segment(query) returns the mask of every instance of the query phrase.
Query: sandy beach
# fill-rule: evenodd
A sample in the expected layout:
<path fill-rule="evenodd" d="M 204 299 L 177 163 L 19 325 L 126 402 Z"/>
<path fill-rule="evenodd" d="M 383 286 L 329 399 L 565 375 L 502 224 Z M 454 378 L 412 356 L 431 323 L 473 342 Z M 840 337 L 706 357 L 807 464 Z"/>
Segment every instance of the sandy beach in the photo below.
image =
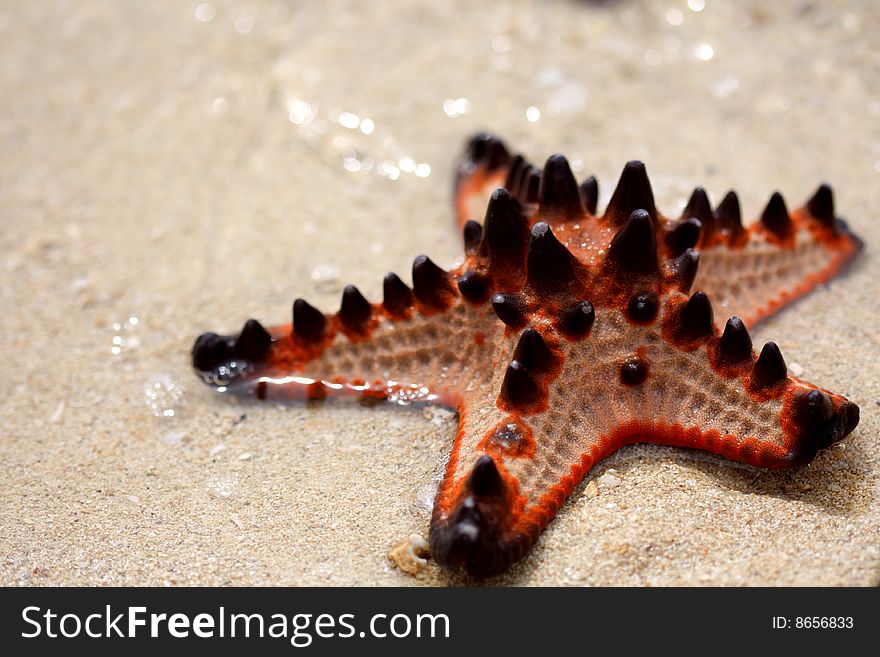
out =
<path fill-rule="evenodd" d="M 880 585 L 880 229 L 880 8 L 873 2 L 554 1 L 474 2 L 82 2 L 0 2 L 0 347 L 9 370 L 0 384 L 0 583 L 7 585 L 436 585 L 468 583 L 429 562 L 414 575 L 397 568 L 387 554 L 413 533 L 426 538 L 433 496 L 457 422 L 449 409 L 333 402 L 299 404 L 237 403 L 208 389 L 192 374 L 188 352 L 202 331 L 234 332 L 251 316 L 271 325 L 287 322 L 294 296 L 333 313 L 344 285 L 354 282 L 373 301 L 387 271 L 408 275 L 413 257 L 425 253 L 446 268 L 463 257 L 450 200 L 455 161 L 471 134 L 489 128 L 538 162 L 555 152 L 567 153 L 579 177 L 597 174 L 604 205 L 626 160 L 645 160 L 660 210 L 675 215 L 698 184 L 716 201 L 730 188 L 738 190 L 746 217 L 755 218 L 776 189 L 796 208 L 825 180 L 835 188 L 837 209 L 867 246 L 848 272 L 755 329 L 755 344 L 773 339 L 801 378 L 846 396 L 861 407 L 861 424 L 847 440 L 798 470 L 764 471 L 686 450 L 642 445 L 625 448 L 590 472 L 525 560 L 489 583 L 508 585 Z"/>

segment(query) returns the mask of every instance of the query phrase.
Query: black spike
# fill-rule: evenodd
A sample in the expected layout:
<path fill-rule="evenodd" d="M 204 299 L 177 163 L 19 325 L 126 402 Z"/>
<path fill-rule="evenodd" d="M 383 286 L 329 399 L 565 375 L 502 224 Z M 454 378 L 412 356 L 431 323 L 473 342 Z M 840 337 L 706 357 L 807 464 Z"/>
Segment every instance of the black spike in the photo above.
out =
<path fill-rule="evenodd" d="M 343 292 L 341 306 L 339 313 L 340 318 L 345 325 L 353 329 L 361 329 L 369 322 L 372 312 L 372 308 L 370 303 L 354 285 L 347 285 Z"/>
<path fill-rule="evenodd" d="M 682 219 L 695 218 L 701 223 L 703 240 L 709 239 L 715 232 L 717 227 L 715 218 L 713 214 L 707 193 L 702 187 L 697 187 L 693 191 L 691 196 L 682 214 Z"/>
<path fill-rule="evenodd" d="M 293 333 L 304 340 L 309 341 L 316 341 L 322 338 L 326 329 L 326 319 L 322 312 L 321 312 L 299 297 L 294 301 L 293 308 Z"/>
<path fill-rule="evenodd" d="M 199 336 L 195 342 L 192 351 L 192 364 L 195 369 L 204 372 L 209 372 L 219 365 L 233 358 L 234 354 L 232 345 L 229 338 L 210 332 Z"/>
<path fill-rule="evenodd" d="M 504 144 L 499 139 L 488 133 L 483 132 L 476 135 L 472 138 L 468 145 L 468 154 L 471 160 L 476 163 L 484 163 L 489 170 L 494 170 L 506 164 L 509 159 L 509 154 Z"/>
<path fill-rule="evenodd" d="M 729 191 L 724 197 L 715 210 L 714 215 L 722 230 L 731 236 L 736 236 L 743 232 L 742 217 L 740 203 L 737 194 L 733 191 Z"/>
<path fill-rule="evenodd" d="M 563 155 L 555 154 L 546 161 L 541 180 L 539 195 L 541 216 L 546 219 L 557 219 L 578 220 L 582 218 L 583 213 L 578 186 L 567 159 Z"/>
<path fill-rule="evenodd" d="M 655 318 L 657 314 L 659 306 L 659 300 L 657 294 L 653 292 L 642 292 L 634 295 L 630 298 L 627 309 L 627 314 L 632 321 L 644 324 L 652 322 Z"/>
<path fill-rule="evenodd" d="M 672 275 L 678 290 L 685 294 L 689 293 L 697 274 L 700 257 L 699 252 L 692 248 L 688 248 L 680 255 L 672 261 L 671 266 Z"/>
<path fill-rule="evenodd" d="M 244 325 L 242 330 L 235 342 L 233 349 L 236 356 L 242 357 L 252 362 L 258 362 L 264 359 L 269 350 L 272 340 L 270 335 L 256 319 L 249 319 Z"/>
<path fill-rule="evenodd" d="M 494 310 L 499 319 L 505 324 L 513 328 L 519 328 L 525 325 L 526 321 L 525 312 L 521 301 L 517 295 L 500 293 L 493 296 L 491 302 Z"/>
<path fill-rule="evenodd" d="M 627 360 L 621 365 L 620 372 L 620 378 L 622 383 L 629 386 L 634 386 L 640 384 L 647 378 L 648 368 L 644 360 L 635 357 Z"/>
<path fill-rule="evenodd" d="M 508 366 L 501 387 L 501 398 L 512 406 L 517 406 L 534 403 L 540 399 L 541 393 L 540 387 L 532 375 L 524 365 L 517 360 L 513 360 Z"/>
<path fill-rule="evenodd" d="M 724 363 L 730 365 L 750 360 L 752 355 L 752 342 L 749 334 L 742 320 L 736 315 L 727 320 L 724 331 L 718 343 L 718 355 Z"/>
<path fill-rule="evenodd" d="M 825 422 L 832 418 L 834 414 L 833 404 L 827 395 L 815 389 L 800 393 L 795 397 L 794 404 L 794 413 L 796 421 L 801 425 L 814 426 Z"/>
<path fill-rule="evenodd" d="M 556 358 L 538 331 L 531 327 L 522 332 L 513 355 L 513 359 L 521 363 L 532 372 L 544 372 L 552 368 L 555 362 Z"/>
<path fill-rule="evenodd" d="M 454 291 L 449 279 L 449 274 L 424 255 L 420 255 L 414 260 L 412 269 L 413 293 L 420 302 L 432 306 L 444 306 L 447 302 L 448 296 Z"/>
<path fill-rule="evenodd" d="M 501 476 L 493 459 L 487 455 L 481 455 L 474 466 L 468 478 L 468 484 L 472 493 L 479 497 L 487 497 L 500 495 L 504 491 L 505 487 L 504 481 Z"/>
<path fill-rule="evenodd" d="M 481 256 L 488 257 L 491 269 L 512 267 L 518 269 L 522 266 L 528 244 L 528 222 L 522 213 L 520 203 L 505 189 L 499 188 L 494 191 L 488 203 L 481 244 L 478 251 Z"/>
<path fill-rule="evenodd" d="M 581 200 L 586 210 L 592 215 L 596 214 L 599 195 L 598 181 L 595 176 L 590 176 L 581 184 L 580 189 Z"/>
<path fill-rule="evenodd" d="M 392 315 L 401 316 L 413 305 L 413 297 L 411 289 L 393 272 L 386 275 L 383 281 L 383 304 L 386 310 Z"/>
<path fill-rule="evenodd" d="M 693 217 L 699 219 L 704 225 L 713 219 L 711 207 L 708 196 L 704 188 L 700 187 L 696 187 L 693 191 L 682 213 L 681 218 L 684 219 Z"/>
<path fill-rule="evenodd" d="M 697 218 L 693 217 L 681 221 L 675 222 L 668 231 L 665 236 L 665 241 L 670 257 L 677 257 L 686 250 L 696 246 L 699 242 L 703 226 L 702 222 Z"/>
<path fill-rule="evenodd" d="M 626 222 L 632 213 L 637 210 L 645 210 L 652 218 L 656 213 L 653 194 L 644 164 L 639 161 L 630 161 L 625 165 L 619 181 L 606 210 L 605 214 L 615 226 Z"/>
<path fill-rule="evenodd" d="M 467 146 L 467 152 L 470 159 L 475 162 L 479 162 L 484 159 L 484 158 L 488 152 L 490 142 L 495 138 L 487 132 L 481 132 L 472 137 Z"/>
<path fill-rule="evenodd" d="M 539 169 L 532 167 L 527 172 L 523 174 L 520 190 L 520 196 L 524 199 L 526 203 L 537 203 L 539 199 L 539 193 L 541 182 L 541 173 Z"/>
<path fill-rule="evenodd" d="M 792 405 L 793 409 L 792 418 L 798 430 L 800 450 L 795 452 L 793 461 L 808 462 L 818 449 L 824 449 L 844 438 L 857 426 L 859 419 L 859 409 L 857 405 L 845 400 L 835 408 L 829 396 L 819 390 L 800 391 L 794 398 Z"/>
<path fill-rule="evenodd" d="M 442 566 L 452 569 L 462 566 L 473 576 L 485 576 L 499 572 L 508 566 L 514 558 L 510 550 L 504 550 L 499 534 L 498 512 L 494 507 L 501 501 L 493 497 L 489 499 L 494 508 L 486 509 L 487 499 L 481 498 L 479 504 L 475 495 L 470 494 L 464 497 L 445 524 L 432 524 L 430 535 L 430 546 L 431 556 Z"/>
<path fill-rule="evenodd" d="M 595 311 L 593 305 L 588 301 L 584 300 L 572 307 L 562 312 L 557 325 L 560 331 L 567 336 L 571 338 L 580 338 L 587 334 L 595 321 Z"/>
<path fill-rule="evenodd" d="M 518 192 L 518 187 L 524 167 L 530 166 L 525 161 L 522 155 L 519 154 L 514 157 L 509 166 L 506 179 L 503 186 L 512 194 L 516 196 Z"/>
<path fill-rule="evenodd" d="M 774 192 L 762 214 L 760 220 L 763 226 L 770 232 L 780 238 L 784 238 L 788 236 L 792 228 L 792 223 L 783 198 L 779 192 Z"/>
<path fill-rule="evenodd" d="M 529 244 L 527 263 L 527 282 L 535 288 L 560 288 L 566 286 L 574 279 L 578 266 L 577 260 L 555 236 L 550 228 L 544 221 L 535 224 L 532 229 Z"/>
<path fill-rule="evenodd" d="M 833 192 L 830 186 L 823 182 L 806 204 L 806 208 L 812 217 L 824 225 L 831 227 L 835 227 L 835 216 Z"/>
<path fill-rule="evenodd" d="M 714 319 L 713 310 L 709 299 L 705 292 L 697 290 L 681 308 L 680 320 L 682 333 L 689 339 L 697 339 L 713 335 Z"/>
<path fill-rule="evenodd" d="M 787 375 L 787 367 L 782 355 L 776 343 L 772 342 L 767 342 L 764 346 L 753 368 L 751 379 L 753 386 L 758 387 L 770 387 L 779 383 L 785 380 Z"/>
<path fill-rule="evenodd" d="M 649 214 L 646 210 L 640 209 L 633 211 L 628 220 L 611 241 L 606 256 L 606 262 L 610 262 L 621 272 L 632 275 L 655 275 L 659 270 L 657 255 L 657 246 L 653 223 Z"/>
<path fill-rule="evenodd" d="M 464 248 L 466 253 L 470 255 L 471 254 L 476 253 L 482 238 L 483 229 L 481 224 L 473 220 L 468 220 L 463 227 Z"/>
<path fill-rule="evenodd" d="M 467 299 L 473 302 L 481 302 L 485 300 L 490 290 L 490 281 L 483 275 L 478 272 L 472 271 L 467 271 L 458 278 L 458 287 L 462 295 Z"/>

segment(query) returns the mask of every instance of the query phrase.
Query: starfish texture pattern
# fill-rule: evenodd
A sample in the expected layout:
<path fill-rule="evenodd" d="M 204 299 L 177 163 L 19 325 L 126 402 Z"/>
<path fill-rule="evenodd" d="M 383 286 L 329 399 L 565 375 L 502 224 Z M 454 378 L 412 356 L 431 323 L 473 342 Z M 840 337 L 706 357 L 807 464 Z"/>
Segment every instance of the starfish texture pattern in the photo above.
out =
<path fill-rule="evenodd" d="M 756 354 L 747 328 L 831 277 L 858 253 L 862 244 L 835 215 L 831 189 L 824 184 L 802 209 L 790 213 L 780 195 L 775 193 L 757 223 L 744 227 L 736 194 L 730 192 L 713 211 L 703 189 L 695 190 L 681 217 L 671 219 L 658 213 L 644 165 L 629 161 L 603 214 L 597 215 L 598 187 L 594 177 L 578 185 L 565 157 L 555 154 L 538 170 L 488 134 L 473 138 L 459 167 L 455 204 L 467 254 L 462 266 L 446 272 L 424 255 L 414 259 L 411 288 L 392 272 L 384 278 L 382 303 L 370 303 L 353 285 L 345 288 L 338 313 L 326 315 L 300 298 L 293 302 L 292 323 L 268 328 L 251 319 L 237 335 L 202 334 L 192 349 L 193 366 L 203 379 L 219 388 L 262 398 L 315 399 L 348 393 L 405 402 L 437 400 L 458 410 L 460 423 L 433 509 L 429 539 L 432 558 L 447 568 L 464 568 L 473 575 L 492 575 L 523 557 L 575 487 L 595 464 L 624 445 L 640 441 L 695 448 L 764 468 L 797 467 L 850 433 L 858 425 L 859 408 L 843 397 L 790 376 L 777 344 L 768 341 Z M 471 219 L 485 202 L 483 224 Z M 716 323 L 713 302 L 725 320 Z"/>

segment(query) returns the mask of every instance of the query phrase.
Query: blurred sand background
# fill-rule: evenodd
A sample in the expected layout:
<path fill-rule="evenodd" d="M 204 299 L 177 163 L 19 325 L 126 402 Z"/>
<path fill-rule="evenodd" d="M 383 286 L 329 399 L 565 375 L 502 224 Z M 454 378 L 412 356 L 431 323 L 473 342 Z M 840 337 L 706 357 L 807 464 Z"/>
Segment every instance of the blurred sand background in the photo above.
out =
<path fill-rule="evenodd" d="M 729 187 L 739 190 L 746 216 L 755 217 L 776 188 L 796 207 L 825 179 L 835 186 L 839 211 L 868 245 L 852 271 L 759 328 L 754 341 L 774 339 L 803 378 L 847 396 L 861 406 L 862 422 L 848 441 L 794 472 L 766 472 L 671 448 L 637 446 L 623 450 L 590 473 L 526 559 L 493 583 L 528 585 L 870 585 L 880 581 L 880 531 L 878 409 L 880 405 L 880 264 L 875 256 L 880 239 L 880 11 L 876 2 L 557 1 L 471 2 L 17 2 L 0 2 L 0 349 L 8 369 L 0 384 L 0 583 L 8 585 L 376 584 L 395 585 L 463 583 L 430 563 L 415 576 L 402 573 L 386 555 L 412 532 L 426 536 L 435 479 L 454 434 L 455 418 L 443 409 L 344 404 L 237 405 L 205 388 L 188 368 L 191 342 L 202 330 L 235 331 L 251 315 L 269 324 L 286 322 L 294 295 L 334 312 L 344 285 L 354 281 L 371 299 L 379 299 L 383 274 L 394 269 L 408 278 L 411 259 L 422 252 L 448 267 L 462 254 L 449 203 L 454 160 L 473 131 L 489 128 L 538 161 L 558 150 L 570 156 L 581 177 L 596 173 L 606 202 L 626 159 L 646 161 L 660 209 L 675 214 L 697 183 L 717 201 Z"/>

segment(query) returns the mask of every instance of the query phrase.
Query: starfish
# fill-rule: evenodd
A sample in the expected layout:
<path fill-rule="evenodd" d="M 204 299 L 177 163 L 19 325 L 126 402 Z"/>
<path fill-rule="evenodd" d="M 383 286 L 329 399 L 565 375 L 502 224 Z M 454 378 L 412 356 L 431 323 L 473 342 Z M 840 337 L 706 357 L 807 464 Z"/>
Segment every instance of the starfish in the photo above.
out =
<path fill-rule="evenodd" d="M 414 259 L 411 288 L 392 272 L 384 278 L 382 303 L 371 303 L 351 284 L 344 289 L 338 313 L 326 315 L 301 298 L 293 302 L 292 323 L 266 328 L 251 318 L 237 335 L 201 334 L 191 351 L 194 370 L 217 389 L 264 399 L 322 399 L 332 395 L 359 395 L 407 403 L 436 400 L 457 410 L 460 422 L 433 509 L 429 537 L 431 556 L 442 566 L 484 576 L 499 573 L 524 556 L 576 486 L 595 464 L 626 444 L 646 442 L 700 449 L 762 468 L 797 467 L 849 434 L 859 422 L 858 405 L 790 375 L 778 346 L 770 341 L 756 354 L 747 328 L 832 276 L 859 252 L 861 243 L 835 215 L 831 189 L 824 184 L 802 209 L 789 213 L 781 196 L 775 193 L 757 223 L 744 228 L 736 195 L 730 192 L 713 212 L 705 191 L 696 189 L 681 217 L 673 219 L 658 213 L 643 163 L 628 162 L 605 211 L 597 215 L 598 186 L 592 177 L 579 186 L 565 157 L 553 154 L 540 171 L 509 151 L 498 138 L 479 134 L 469 144 L 457 177 L 455 205 L 464 236 L 465 261 L 447 272 L 423 255 Z M 710 297 L 718 299 L 727 321 L 716 324 Z M 475 208 L 488 196 L 483 224 L 471 219 Z"/>

